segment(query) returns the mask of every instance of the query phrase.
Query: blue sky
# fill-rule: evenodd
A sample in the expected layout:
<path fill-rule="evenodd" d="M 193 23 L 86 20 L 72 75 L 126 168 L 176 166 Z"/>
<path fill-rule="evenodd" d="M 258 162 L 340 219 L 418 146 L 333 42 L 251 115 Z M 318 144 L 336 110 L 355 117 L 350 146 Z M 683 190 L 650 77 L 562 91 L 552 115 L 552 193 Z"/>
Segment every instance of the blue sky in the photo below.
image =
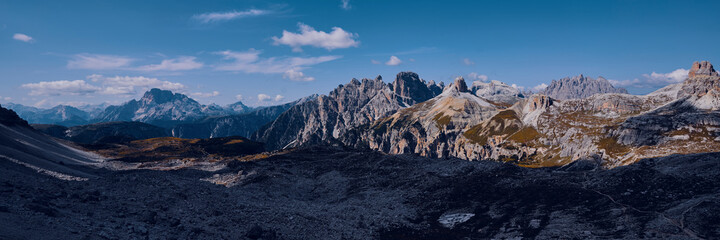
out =
<path fill-rule="evenodd" d="M 720 48 L 720 1 L 362 1 L 356 0 L 298 1 L 0 1 L 0 103 L 13 102 L 44 107 L 65 104 L 77 105 L 107 102 L 117 104 L 140 96 L 147 88 L 158 87 L 185 93 L 203 103 L 229 104 L 240 99 L 248 105 L 273 105 L 316 93 L 324 94 L 354 78 L 373 78 L 379 74 L 389 83 L 399 71 L 415 71 L 424 79 L 447 82 L 458 76 L 465 76 L 467 80 L 497 80 L 529 89 L 562 77 L 584 74 L 593 77 L 602 76 L 636 94 L 644 94 L 670 83 L 681 81 L 693 61 L 704 60 L 719 62 Z"/>

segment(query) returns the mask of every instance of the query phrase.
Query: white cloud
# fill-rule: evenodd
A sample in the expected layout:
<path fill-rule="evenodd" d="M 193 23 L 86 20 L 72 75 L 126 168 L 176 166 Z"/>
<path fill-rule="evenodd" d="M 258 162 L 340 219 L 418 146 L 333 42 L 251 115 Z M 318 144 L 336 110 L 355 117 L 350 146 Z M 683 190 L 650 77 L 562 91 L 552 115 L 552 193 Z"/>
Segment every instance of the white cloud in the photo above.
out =
<path fill-rule="evenodd" d="M 384 64 L 391 66 L 395 66 L 401 64 L 402 62 L 399 58 L 395 56 L 391 56 L 390 59 Z"/>
<path fill-rule="evenodd" d="M 35 83 L 30 83 L 21 85 L 22 88 L 30 89 L 29 95 L 34 96 L 43 96 L 76 95 L 86 95 L 90 94 L 95 93 L 102 89 L 99 87 L 93 86 L 87 83 L 83 80 L 76 80 L 72 81 L 64 80 L 58 81 L 47 81 Z"/>
<path fill-rule="evenodd" d="M 548 85 L 544 83 L 542 83 L 532 88 L 533 92 L 539 92 L 543 90 L 548 87 Z"/>
<path fill-rule="evenodd" d="M 264 94 L 258 94 L 258 96 L 257 96 L 259 101 L 268 101 L 272 99 L 272 97 L 268 95 Z"/>
<path fill-rule="evenodd" d="M 87 79 L 97 84 L 94 85 L 89 83 L 84 80 L 76 80 L 72 81 L 64 80 L 23 84 L 21 87 L 31 90 L 29 95 L 33 96 L 48 95 L 52 96 L 65 95 L 88 95 L 98 93 L 112 95 L 133 95 L 141 91 L 143 92 L 153 88 L 158 88 L 173 91 L 180 91 L 186 88 L 183 84 L 160 80 L 156 78 L 152 78 L 141 76 L 132 77 L 130 76 L 121 76 L 107 77 L 96 74 L 87 76 Z M 220 94 L 212 92 L 211 94 Z"/>
<path fill-rule="evenodd" d="M 203 23 L 207 23 L 227 21 L 237 19 L 248 17 L 258 16 L 265 15 L 272 13 L 273 12 L 269 10 L 252 9 L 244 11 L 237 11 L 235 10 L 227 12 L 213 12 L 194 15 L 193 18 Z"/>
<path fill-rule="evenodd" d="M 13 39 L 20 41 L 27 42 L 29 42 L 33 41 L 33 38 L 27 35 L 20 33 L 16 33 L 13 35 Z"/>
<path fill-rule="evenodd" d="M 241 101 L 243 100 L 243 96 L 240 94 L 239 94 L 235 96 L 236 100 Z"/>
<path fill-rule="evenodd" d="M 300 57 L 283 57 L 279 58 L 275 57 L 267 58 L 260 58 L 261 51 L 253 49 L 243 52 L 227 51 L 217 52 L 217 54 L 224 56 L 225 59 L 232 60 L 234 62 L 217 66 L 215 70 L 234 71 L 239 71 L 249 73 L 281 73 L 285 74 L 289 71 L 293 71 L 297 72 L 310 66 L 334 60 L 341 58 L 341 56 L 325 56 L 304 58 Z"/>
<path fill-rule="evenodd" d="M 206 93 L 200 92 L 196 92 L 190 94 L 195 97 L 204 98 L 215 97 L 220 95 L 220 92 L 218 91 L 215 91 Z"/>
<path fill-rule="evenodd" d="M 473 65 L 476 63 L 474 62 L 468 58 L 464 58 L 463 61 L 464 64 L 467 65 Z"/>
<path fill-rule="evenodd" d="M 276 101 L 280 101 L 284 99 L 284 96 L 280 95 L 276 95 L 274 99 Z"/>
<path fill-rule="evenodd" d="M 348 32 L 338 27 L 333 27 L 331 32 L 329 33 L 322 31 L 317 31 L 310 26 L 302 23 L 298 23 L 300 33 L 295 33 L 284 30 L 283 31 L 282 37 L 272 37 L 275 45 L 287 45 L 292 47 L 294 52 L 298 52 L 302 51 L 301 46 L 311 46 L 330 50 L 343 48 L 356 47 L 359 45 L 359 41 L 354 40 L 359 36 L 357 34 Z"/>
<path fill-rule="evenodd" d="M 137 68 L 137 70 L 144 71 L 175 71 L 190 70 L 202 68 L 204 64 L 200 62 L 196 62 L 196 57 L 183 56 L 173 59 L 168 59 L 164 60 L 159 64 L 148 65 L 142 66 Z"/>
<path fill-rule="evenodd" d="M 313 81 L 316 79 L 314 78 L 315 77 L 305 76 L 303 72 L 297 71 L 293 69 L 290 69 L 283 74 L 283 78 L 292 80 L 293 81 Z"/>
<path fill-rule="evenodd" d="M 160 80 L 156 78 L 152 78 L 141 76 L 132 77 L 130 76 L 116 76 L 112 77 L 101 77 L 100 81 L 104 88 L 102 93 L 116 95 L 114 94 L 129 95 L 135 94 L 140 91 L 144 92 L 152 88 L 156 88 L 173 91 L 178 91 L 183 90 L 186 88 L 183 84 Z"/>
<path fill-rule="evenodd" d="M 488 80 L 488 76 L 487 75 L 479 74 L 475 72 L 471 72 L 466 76 L 468 80 L 479 80 L 485 82 Z"/>
<path fill-rule="evenodd" d="M 643 74 L 641 78 L 637 78 L 630 80 L 613 80 L 609 79 L 611 84 L 616 87 L 630 87 L 647 88 L 651 88 L 662 87 L 671 84 L 683 82 L 688 76 L 689 70 L 681 68 L 673 71 L 669 73 L 659 73 L 653 72 L 649 74 Z"/>
<path fill-rule="evenodd" d="M 75 54 L 72 59 L 68 62 L 67 67 L 71 69 L 91 69 L 95 70 L 110 69 L 117 69 L 127 67 L 134 59 L 126 57 L 120 56 L 109 55 L 91 54 Z"/>
<path fill-rule="evenodd" d="M 341 3 L 340 7 L 346 10 L 348 10 L 352 8 L 352 7 L 349 2 L 349 0 L 341 0 Z"/>
<path fill-rule="evenodd" d="M 525 89 L 525 87 L 516 85 L 517 84 L 511 84 L 511 87 L 518 89 L 520 91 L 524 91 Z"/>
<path fill-rule="evenodd" d="M 7 101 L 9 101 L 13 99 L 10 97 L 4 97 L 0 96 L 0 99 Z"/>
<path fill-rule="evenodd" d="M 381 62 L 376 60 L 371 60 L 371 63 L 374 64 L 381 64 Z"/>

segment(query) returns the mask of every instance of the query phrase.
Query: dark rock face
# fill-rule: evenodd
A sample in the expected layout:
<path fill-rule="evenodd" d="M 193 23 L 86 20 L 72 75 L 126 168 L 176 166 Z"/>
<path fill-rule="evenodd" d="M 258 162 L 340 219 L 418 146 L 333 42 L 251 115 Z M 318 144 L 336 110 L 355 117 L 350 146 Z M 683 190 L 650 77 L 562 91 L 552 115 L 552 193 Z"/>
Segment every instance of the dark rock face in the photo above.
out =
<path fill-rule="evenodd" d="M 423 102 L 435 96 L 436 95 L 433 90 L 431 90 L 429 85 L 419 78 L 418 74 L 413 72 L 401 72 L 397 74 L 397 75 L 395 80 L 391 86 L 396 97 L 398 101 L 411 105 L 415 103 Z"/>
<path fill-rule="evenodd" d="M 65 133 L 68 129 L 68 127 L 63 126 L 59 125 L 45 124 L 30 124 L 33 128 L 50 136 L 62 139 L 65 138 Z"/>
<path fill-rule="evenodd" d="M 436 96 L 442 93 L 444 87 L 444 83 L 443 82 L 437 83 L 433 80 L 430 80 L 427 84 L 428 89 L 432 92 L 433 96 Z"/>
<path fill-rule="evenodd" d="M 351 129 L 363 125 L 369 124 L 376 120 L 389 115 L 400 109 L 417 103 L 432 98 L 434 93 L 428 87 L 415 73 L 406 73 L 399 73 L 392 86 L 383 82 L 381 76 L 374 79 L 351 80 L 348 84 L 342 85 L 332 91 L 326 96 L 321 96 L 314 100 L 299 104 L 291 108 L 276 119 L 253 134 L 253 140 L 265 142 L 268 149 L 278 149 L 322 142 L 337 139 Z"/>
<path fill-rule="evenodd" d="M 2 124 L 8 126 L 24 126 L 29 127 L 28 122 L 19 117 L 16 113 L 12 110 L 7 109 L 0 106 L 0 124 Z"/>
<path fill-rule="evenodd" d="M 616 88 L 611 85 L 609 81 L 602 77 L 595 79 L 581 75 L 570 78 L 570 77 L 563 78 L 559 80 L 553 80 L 551 84 L 547 88 L 540 92 L 540 93 L 551 97 L 555 99 L 565 100 L 566 99 L 581 99 L 600 93 L 627 93 L 627 90 L 623 88 Z"/>

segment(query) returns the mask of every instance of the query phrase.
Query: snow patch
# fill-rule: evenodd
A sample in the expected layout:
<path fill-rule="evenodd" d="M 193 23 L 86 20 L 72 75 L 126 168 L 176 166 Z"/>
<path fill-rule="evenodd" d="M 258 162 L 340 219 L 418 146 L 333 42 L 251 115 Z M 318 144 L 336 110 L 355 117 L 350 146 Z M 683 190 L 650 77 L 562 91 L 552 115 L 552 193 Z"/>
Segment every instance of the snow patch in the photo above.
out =
<path fill-rule="evenodd" d="M 8 160 L 14 163 L 27 167 L 36 171 L 39 173 L 54 177 L 61 180 L 70 181 L 85 181 L 90 180 L 87 178 L 79 177 L 61 173 L 41 168 L 31 164 L 26 163 L 10 157 L 2 155 L 0 155 L 0 158 L 3 158 Z"/>
<path fill-rule="evenodd" d="M 476 215 L 472 213 L 455 213 L 453 214 L 443 214 L 438 220 L 438 222 L 442 225 L 447 228 L 452 228 L 456 225 L 467 221 L 474 216 Z"/>

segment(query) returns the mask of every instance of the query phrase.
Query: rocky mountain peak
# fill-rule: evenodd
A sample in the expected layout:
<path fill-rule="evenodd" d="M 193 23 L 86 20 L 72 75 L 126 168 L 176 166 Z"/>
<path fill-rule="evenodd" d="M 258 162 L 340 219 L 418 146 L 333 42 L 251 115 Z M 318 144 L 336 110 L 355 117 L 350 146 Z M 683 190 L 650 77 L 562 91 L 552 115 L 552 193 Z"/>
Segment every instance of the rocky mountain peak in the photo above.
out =
<path fill-rule="evenodd" d="M 187 96 L 167 90 L 162 90 L 157 88 L 153 88 L 145 93 L 143 97 L 141 98 L 140 102 L 147 103 L 161 104 L 171 102 L 176 100 L 189 99 Z"/>
<path fill-rule="evenodd" d="M 534 111 L 538 109 L 542 109 L 547 108 L 553 104 L 553 100 L 549 97 L 544 95 L 533 95 L 528 98 L 528 101 L 526 107 L 526 111 Z"/>
<path fill-rule="evenodd" d="M 361 84 L 359 80 L 355 78 L 352 78 L 350 82 L 348 84 L 356 85 L 360 85 Z"/>
<path fill-rule="evenodd" d="M 457 77 L 451 85 L 447 87 L 450 89 L 456 90 L 458 92 L 470 92 L 465 81 L 463 77 Z"/>
<path fill-rule="evenodd" d="M 688 74 L 688 78 L 683 83 L 681 89 L 678 93 L 677 97 L 692 97 L 690 96 L 702 97 L 712 91 L 720 92 L 720 77 L 711 64 L 707 61 L 697 62 L 696 60 L 693 64 Z"/>
<path fill-rule="evenodd" d="M 566 77 L 559 80 L 553 80 L 549 86 L 540 93 L 556 99 L 580 99 L 589 97 L 595 94 L 608 93 L 627 93 L 627 90 L 623 88 L 615 88 L 609 81 L 602 77 L 595 79 L 580 74 L 579 76 L 571 77 Z"/>
<path fill-rule="evenodd" d="M 392 85 L 392 90 L 397 96 L 401 98 L 400 100 L 407 103 L 411 105 L 417 103 L 425 101 L 435 96 L 424 81 L 420 79 L 417 73 L 411 72 L 401 72 L 397 74 L 397 75 Z M 412 102 L 407 102 L 407 100 L 412 100 Z"/>
<path fill-rule="evenodd" d="M 692 66 L 688 74 L 688 77 L 692 78 L 698 75 L 717 76 L 718 76 L 718 74 L 715 70 L 712 65 L 709 61 L 703 61 L 701 62 L 695 61 Z"/>

